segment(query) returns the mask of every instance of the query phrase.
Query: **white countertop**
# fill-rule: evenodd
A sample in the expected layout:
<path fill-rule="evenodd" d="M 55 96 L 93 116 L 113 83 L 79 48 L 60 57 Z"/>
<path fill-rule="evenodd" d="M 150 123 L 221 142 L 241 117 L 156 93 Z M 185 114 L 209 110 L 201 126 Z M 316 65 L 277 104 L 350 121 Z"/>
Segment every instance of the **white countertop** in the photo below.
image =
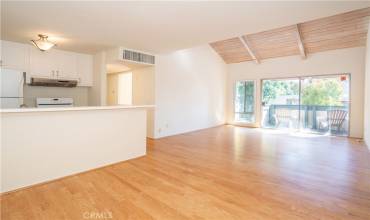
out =
<path fill-rule="evenodd" d="M 104 110 L 125 109 L 146 108 L 153 108 L 156 106 L 154 105 L 118 105 L 116 106 L 97 106 L 77 107 L 69 107 L 49 108 L 27 108 L 7 109 L 2 109 L 1 108 L 0 113 L 17 113 L 36 112 L 48 112 L 69 111 L 83 111 Z"/>

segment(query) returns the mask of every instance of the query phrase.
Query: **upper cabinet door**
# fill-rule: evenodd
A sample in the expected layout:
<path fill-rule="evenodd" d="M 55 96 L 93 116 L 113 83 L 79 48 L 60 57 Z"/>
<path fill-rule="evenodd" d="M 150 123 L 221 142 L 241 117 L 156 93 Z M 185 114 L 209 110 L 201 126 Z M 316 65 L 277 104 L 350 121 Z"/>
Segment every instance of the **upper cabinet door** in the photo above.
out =
<path fill-rule="evenodd" d="M 52 49 L 51 50 L 42 52 L 36 48 L 31 48 L 30 59 L 30 75 L 33 76 L 48 77 L 66 79 L 78 79 L 76 68 L 77 63 L 76 58 L 76 53 L 74 53 Z"/>
<path fill-rule="evenodd" d="M 4 68 L 18 70 L 27 72 L 29 69 L 29 45 L 6 41 L 1 41 L 1 66 Z"/>
<path fill-rule="evenodd" d="M 39 49 L 35 48 L 31 48 L 30 51 L 30 75 L 32 76 L 47 77 L 57 78 L 56 71 L 58 68 L 57 57 L 58 59 L 57 53 L 58 52 L 54 50 L 44 51 L 40 51 Z"/>
<path fill-rule="evenodd" d="M 77 54 L 77 73 L 79 77 L 79 82 L 78 86 L 93 86 L 93 59 L 92 55 L 82 54 Z"/>
<path fill-rule="evenodd" d="M 31 45 L 17 43 L 5 41 L 1 41 L 1 67 L 4 68 L 28 72 L 27 73 L 27 82 L 29 83 L 31 77 L 53 78 L 60 79 L 75 79 L 79 80 L 78 86 L 93 86 L 93 59 L 92 55 L 76 53 L 53 49 L 43 52 Z"/>
<path fill-rule="evenodd" d="M 56 58 L 58 65 L 57 69 L 56 70 L 58 79 L 59 78 L 76 79 L 78 78 L 77 71 L 77 57 L 76 53 L 69 52 L 63 51 L 58 51 L 56 54 L 57 57 Z"/>

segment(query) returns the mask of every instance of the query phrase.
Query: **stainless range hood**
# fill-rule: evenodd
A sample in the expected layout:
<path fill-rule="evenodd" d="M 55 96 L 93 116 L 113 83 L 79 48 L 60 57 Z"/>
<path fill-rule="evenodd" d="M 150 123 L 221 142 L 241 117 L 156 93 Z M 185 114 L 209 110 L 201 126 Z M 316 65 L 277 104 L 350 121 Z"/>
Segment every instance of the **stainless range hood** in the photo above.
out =
<path fill-rule="evenodd" d="M 33 86 L 37 86 L 56 87 L 76 87 L 78 82 L 77 80 L 70 80 L 54 79 L 42 78 L 38 78 L 32 77 L 31 80 L 30 85 Z"/>

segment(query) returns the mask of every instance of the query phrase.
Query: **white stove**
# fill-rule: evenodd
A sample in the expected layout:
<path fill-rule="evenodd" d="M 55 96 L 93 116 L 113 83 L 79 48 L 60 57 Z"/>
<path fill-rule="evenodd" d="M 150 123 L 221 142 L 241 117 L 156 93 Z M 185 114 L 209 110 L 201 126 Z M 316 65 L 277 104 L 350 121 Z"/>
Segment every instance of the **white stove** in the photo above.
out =
<path fill-rule="evenodd" d="M 36 98 L 36 105 L 38 108 L 42 108 L 59 107 L 73 107 L 73 99 L 71 98 Z"/>

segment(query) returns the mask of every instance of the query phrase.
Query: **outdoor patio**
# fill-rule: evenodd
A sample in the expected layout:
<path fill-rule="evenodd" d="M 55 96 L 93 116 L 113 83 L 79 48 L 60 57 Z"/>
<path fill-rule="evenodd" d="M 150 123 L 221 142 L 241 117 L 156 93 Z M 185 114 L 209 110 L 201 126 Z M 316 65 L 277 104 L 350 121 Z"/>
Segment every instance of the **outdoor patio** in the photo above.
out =
<path fill-rule="evenodd" d="M 274 128 L 299 129 L 303 131 L 325 134 L 332 134 L 345 136 L 348 135 L 348 106 L 330 106 L 308 105 L 271 105 L 263 107 L 263 127 L 270 128 Z"/>

